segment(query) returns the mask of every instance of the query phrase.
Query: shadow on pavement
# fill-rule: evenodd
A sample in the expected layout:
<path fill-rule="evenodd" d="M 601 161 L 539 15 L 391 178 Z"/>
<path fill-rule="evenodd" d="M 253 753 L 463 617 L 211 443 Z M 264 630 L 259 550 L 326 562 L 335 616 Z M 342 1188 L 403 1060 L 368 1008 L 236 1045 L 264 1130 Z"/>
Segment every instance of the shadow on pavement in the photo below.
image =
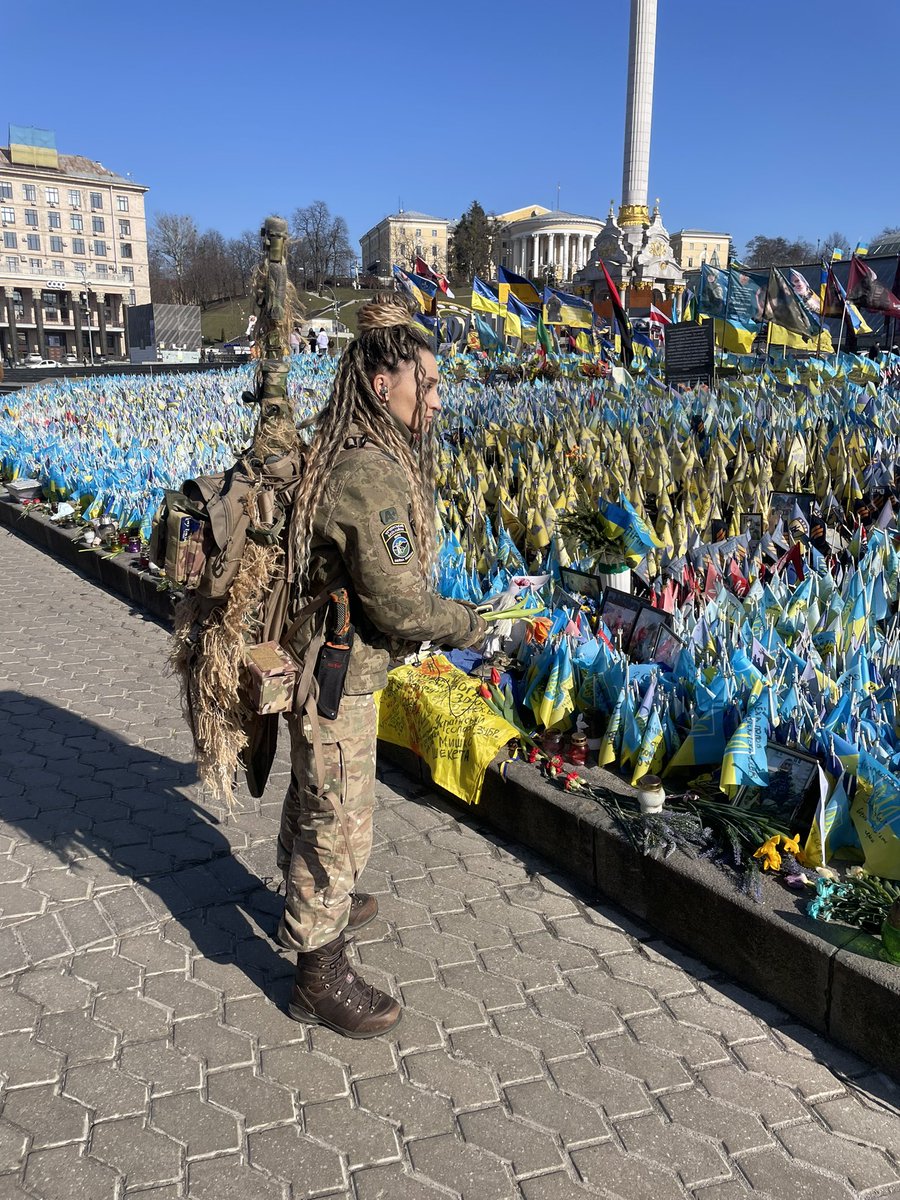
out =
<path fill-rule="evenodd" d="M 36 697 L 9 690 L 0 693 L 0 831 L 14 839 L 20 834 L 23 842 L 12 847 L 34 871 L 13 897 L 6 886 L 2 923 L 17 930 L 33 962 L 55 956 L 51 945 L 42 950 L 39 933 L 27 933 L 36 909 L 27 891 L 39 873 L 48 878 L 61 864 L 94 883 L 93 893 L 78 909 L 92 904 L 97 914 L 80 912 L 77 929 L 70 929 L 71 905 L 54 908 L 74 948 L 134 930 L 173 917 L 185 934 L 169 926 L 165 938 L 191 945 L 208 960 L 234 965 L 277 1003 L 285 1004 L 293 967 L 292 958 L 278 953 L 266 936 L 274 933 L 283 904 L 282 898 L 235 855 L 235 840 L 241 846 L 240 819 L 223 823 L 184 794 L 196 781 L 196 767 L 130 742 L 87 719 Z M 259 859 L 275 871 L 274 845 L 267 843 Z M 116 876 L 135 880 L 136 888 L 122 888 Z M 246 814 L 258 831 L 258 816 Z"/>

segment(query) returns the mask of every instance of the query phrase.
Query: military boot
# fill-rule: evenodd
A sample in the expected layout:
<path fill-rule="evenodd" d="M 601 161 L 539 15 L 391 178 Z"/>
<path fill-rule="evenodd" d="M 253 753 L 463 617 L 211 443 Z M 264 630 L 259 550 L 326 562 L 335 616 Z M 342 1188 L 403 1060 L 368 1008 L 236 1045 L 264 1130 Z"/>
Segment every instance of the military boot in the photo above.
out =
<path fill-rule="evenodd" d="M 350 899 L 351 903 L 348 923 L 345 930 L 349 933 L 357 931 L 367 925 L 374 920 L 378 912 L 378 903 L 376 897 L 365 893 L 352 893 Z"/>
<path fill-rule="evenodd" d="M 323 1025 L 349 1038 L 362 1039 L 378 1036 L 392 1029 L 400 1020 L 403 1011 L 397 1001 L 361 979 L 346 959 L 344 932 L 321 949 L 299 954 L 293 991 L 288 1010 L 292 1019 L 312 1024 Z"/>

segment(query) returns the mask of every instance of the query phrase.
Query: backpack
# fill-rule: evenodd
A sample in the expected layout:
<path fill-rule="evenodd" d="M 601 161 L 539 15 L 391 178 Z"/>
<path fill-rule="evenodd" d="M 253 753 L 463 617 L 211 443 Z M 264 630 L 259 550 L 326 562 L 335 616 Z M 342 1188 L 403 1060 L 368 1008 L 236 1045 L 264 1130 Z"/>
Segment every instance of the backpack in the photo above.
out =
<path fill-rule="evenodd" d="M 308 718 L 318 771 L 321 752 L 318 717 L 336 718 L 354 636 L 345 581 L 340 577 L 298 606 L 294 604 L 290 520 L 294 494 L 302 477 L 303 453 L 271 454 L 261 462 L 248 450 L 225 472 L 184 481 L 180 491 L 167 491 L 154 519 L 149 555 L 173 586 L 184 591 L 174 610 L 175 633 L 169 661 L 180 681 L 183 707 L 193 735 L 200 776 L 214 791 L 230 799 L 237 768 L 244 770 L 251 796 L 262 796 L 275 754 L 279 714 L 302 714 Z M 358 449 L 366 439 L 351 439 L 344 450 Z"/>

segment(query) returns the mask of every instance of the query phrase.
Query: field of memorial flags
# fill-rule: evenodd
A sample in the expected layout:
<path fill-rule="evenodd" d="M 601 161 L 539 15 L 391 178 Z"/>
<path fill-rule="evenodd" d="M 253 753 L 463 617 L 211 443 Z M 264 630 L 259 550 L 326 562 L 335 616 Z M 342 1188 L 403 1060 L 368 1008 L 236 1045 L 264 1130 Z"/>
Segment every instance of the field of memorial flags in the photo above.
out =
<path fill-rule="evenodd" d="M 900 390 L 890 382 L 895 363 L 845 356 L 786 362 L 749 374 L 739 356 L 729 356 L 730 376 L 715 389 L 668 390 L 652 371 L 593 380 L 565 362 L 555 377 L 515 381 L 464 356 L 445 364 L 437 507 L 442 533 L 438 586 L 447 595 L 517 607 L 518 617 L 493 624 L 490 644 L 499 664 L 482 689 L 488 702 L 533 740 L 577 724 L 586 728 L 599 760 L 637 783 L 648 772 L 678 783 L 709 775 L 724 801 L 766 803 L 783 835 L 798 835 L 812 866 L 843 854 L 884 879 L 900 879 L 900 617 L 900 513 L 895 518 L 894 489 L 900 457 Z M 239 399 L 252 378 L 250 367 L 191 376 L 117 377 L 41 384 L 0 400 L 0 476 L 38 478 L 50 503 L 67 498 L 87 520 L 106 515 L 146 536 L 162 493 L 188 477 L 223 468 L 248 439 L 253 413 Z M 289 386 L 302 418 L 322 406 L 333 368 L 300 356 L 293 361 Z"/>

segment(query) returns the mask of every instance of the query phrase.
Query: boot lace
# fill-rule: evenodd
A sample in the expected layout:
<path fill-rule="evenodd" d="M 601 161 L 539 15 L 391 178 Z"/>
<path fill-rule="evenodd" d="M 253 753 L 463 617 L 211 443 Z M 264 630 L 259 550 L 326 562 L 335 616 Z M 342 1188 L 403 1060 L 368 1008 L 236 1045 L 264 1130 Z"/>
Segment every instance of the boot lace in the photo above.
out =
<path fill-rule="evenodd" d="M 380 992 L 374 985 L 366 984 L 350 965 L 346 957 L 345 946 L 340 942 L 327 954 L 322 954 L 321 973 L 324 988 L 348 1008 L 355 1007 L 357 1014 L 367 1008 L 370 1013 L 375 1010 Z"/>

